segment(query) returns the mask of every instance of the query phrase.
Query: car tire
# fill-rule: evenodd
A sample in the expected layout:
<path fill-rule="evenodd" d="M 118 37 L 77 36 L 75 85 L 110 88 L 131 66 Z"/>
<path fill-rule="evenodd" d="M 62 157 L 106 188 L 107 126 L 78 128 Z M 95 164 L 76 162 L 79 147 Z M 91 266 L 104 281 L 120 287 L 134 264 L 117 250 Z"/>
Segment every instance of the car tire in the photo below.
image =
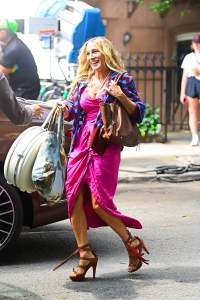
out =
<path fill-rule="evenodd" d="M 10 247 L 17 239 L 21 231 L 23 223 L 23 208 L 22 203 L 16 189 L 15 190 L 14 186 L 8 184 L 2 174 L 0 174 L 0 254 L 2 253 Z"/>

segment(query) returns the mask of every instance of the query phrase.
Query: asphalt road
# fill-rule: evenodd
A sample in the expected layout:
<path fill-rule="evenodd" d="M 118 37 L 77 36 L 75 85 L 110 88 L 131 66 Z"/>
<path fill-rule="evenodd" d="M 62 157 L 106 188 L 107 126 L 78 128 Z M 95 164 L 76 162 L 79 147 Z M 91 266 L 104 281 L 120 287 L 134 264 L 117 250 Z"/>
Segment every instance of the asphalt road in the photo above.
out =
<path fill-rule="evenodd" d="M 99 262 L 97 268 L 97 277 L 94 281 L 91 277 L 92 271 L 88 271 L 87 279 L 80 283 L 71 282 L 68 278 L 69 273 L 78 261 L 78 256 L 53 273 L 52 268 L 69 255 L 76 247 L 75 241 L 69 220 L 40 228 L 32 231 L 24 230 L 18 242 L 13 249 L 0 259 L 0 299 L 56 300 L 67 299 L 73 300 L 110 299 L 169 300 L 173 299 L 180 300 L 188 299 L 193 300 L 200 299 L 200 257 L 199 253 L 200 237 L 200 217 L 199 182 L 179 183 L 155 182 L 133 183 L 126 184 L 119 184 L 115 200 L 119 209 L 128 215 L 138 218 L 143 224 L 143 229 L 131 232 L 143 238 L 150 252 L 150 266 L 145 265 L 137 272 L 131 274 L 127 273 L 128 258 L 123 244 L 118 237 L 107 227 L 89 230 L 90 241 L 92 246 L 99 257 Z"/>

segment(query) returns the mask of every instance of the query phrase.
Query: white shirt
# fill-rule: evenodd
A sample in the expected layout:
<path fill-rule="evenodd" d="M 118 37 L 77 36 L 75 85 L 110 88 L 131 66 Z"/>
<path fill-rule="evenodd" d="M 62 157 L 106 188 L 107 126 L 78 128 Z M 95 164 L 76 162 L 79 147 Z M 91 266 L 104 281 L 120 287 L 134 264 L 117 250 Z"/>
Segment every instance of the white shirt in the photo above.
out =
<path fill-rule="evenodd" d="M 181 68 L 186 70 L 188 73 L 188 77 L 195 76 L 196 79 L 200 80 L 200 75 L 196 76 L 195 75 L 193 71 L 192 70 L 193 68 L 197 68 L 200 69 L 200 53 L 196 53 L 192 52 L 193 53 L 190 53 L 185 56 L 181 66 Z"/>

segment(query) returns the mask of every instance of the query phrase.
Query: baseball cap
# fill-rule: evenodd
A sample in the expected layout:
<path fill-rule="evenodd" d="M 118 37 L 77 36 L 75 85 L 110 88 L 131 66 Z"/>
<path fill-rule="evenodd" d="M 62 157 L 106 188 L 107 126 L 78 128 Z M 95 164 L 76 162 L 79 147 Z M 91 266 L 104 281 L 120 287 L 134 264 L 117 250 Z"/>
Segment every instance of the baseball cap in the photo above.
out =
<path fill-rule="evenodd" d="M 193 39 L 193 42 L 196 43 L 200 43 L 200 35 L 195 35 Z"/>
<path fill-rule="evenodd" d="M 12 19 L 0 19 L 0 28 L 6 29 L 10 29 L 13 33 L 16 33 L 18 28 L 18 24 L 16 20 Z"/>

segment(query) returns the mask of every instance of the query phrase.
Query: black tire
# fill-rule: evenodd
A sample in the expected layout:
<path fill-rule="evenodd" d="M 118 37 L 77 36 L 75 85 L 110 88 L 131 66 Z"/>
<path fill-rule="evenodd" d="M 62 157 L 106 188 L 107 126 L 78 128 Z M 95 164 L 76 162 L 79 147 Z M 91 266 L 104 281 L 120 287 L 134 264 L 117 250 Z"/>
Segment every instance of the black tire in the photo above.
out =
<path fill-rule="evenodd" d="M 17 239 L 21 231 L 23 223 L 23 207 L 19 196 L 15 188 L 11 185 L 7 184 L 6 180 L 2 174 L 0 174 L 0 254 L 2 253 L 10 247 Z"/>

